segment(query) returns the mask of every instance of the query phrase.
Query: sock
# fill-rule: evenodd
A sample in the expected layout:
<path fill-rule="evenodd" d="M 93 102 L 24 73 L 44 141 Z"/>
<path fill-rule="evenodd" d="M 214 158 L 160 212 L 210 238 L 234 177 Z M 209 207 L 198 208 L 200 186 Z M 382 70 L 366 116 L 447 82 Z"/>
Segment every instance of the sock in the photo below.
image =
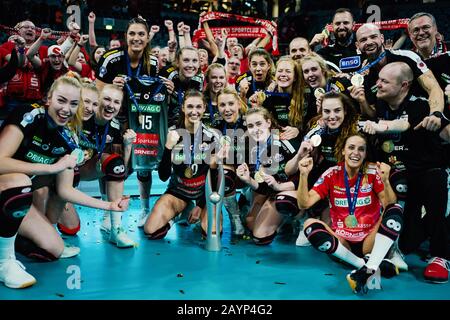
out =
<path fill-rule="evenodd" d="M 116 229 L 116 230 L 121 227 L 121 224 L 122 212 L 114 211 L 110 211 L 111 223 L 111 229 Z"/>
<path fill-rule="evenodd" d="M 0 263 L 1 263 L 11 258 L 15 260 L 15 250 L 14 245 L 17 233 L 13 236 L 8 238 L 2 237 L 0 237 Z"/>
<path fill-rule="evenodd" d="M 358 269 L 365 265 L 365 261 L 361 258 L 358 257 L 343 245 L 342 243 L 338 242 L 338 245 L 336 250 L 332 255 L 352 265 Z"/>
<path fill-rule="evenodd" d="M 147 213 L 151 212 L 150 211 L 150 198 L 140 198 L 141 204 L 141 208 Z"/>
<path fill-rule="evenodd" d="M 374 245 L 368 261 L 366 264 L 367 267 L 371 269 L 376 270 L 379 266 L 391 247 L 394 242 L 392 239 L 379 233 L 377 233 L 375 237 Z"/>

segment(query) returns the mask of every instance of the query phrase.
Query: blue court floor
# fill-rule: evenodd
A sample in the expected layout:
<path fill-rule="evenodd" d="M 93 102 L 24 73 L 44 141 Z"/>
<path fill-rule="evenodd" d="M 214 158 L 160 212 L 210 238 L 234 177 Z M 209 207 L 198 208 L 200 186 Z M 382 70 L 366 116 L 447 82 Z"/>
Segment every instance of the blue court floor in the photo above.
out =
<path fill-rule="evenodd" d="M 362 297 L 352 293 L 345 278 L 351 269 L 332 260 L 310 247 L 295 247 L 296 235 L 278 236 L 270 246 L 258 247 L 251 241 L 242 240 L 237 243 L 231 243 L 228 219 L 224 219 L 224 232 L 221 252 L 206 252 L 198 227 L 174 225 L 164 240 L 150 241 L 143 236 L 143 231 L 136 226 L 139 214 L 139 198 L 134 198 L 130 203 L 130 209 L 124 216 L 125 225 L 131 237 L 140 244 L 135 249 L 119 249 L 109 243 L 99 229 L 101 214 L 100 210 L 78 207 L 82 221 L 79 236 L 66 238 L 65 242 L 81 247 L 80 256 L 48 263 L 38 263 L 18 255 L 30 273 L 36 277 L 37 283 L 30 288 L 19 290 L 9 289 L 0 285 L 0 300 L 79 300 L 129 299 L 136 300 L 146 299 L 157 300 L 239 300 L 244 299 L 259 300 L 450 300 L 450 283 L 438 285 L 424 282 L 422 275 L 425 264 L 416 254 L 406 257 L 411 270 L 391 279 L 382 279 L 382 291 L 373 291 Z M 154 191 L 164 190 L 164 185 L 154 186 Z M 134 190 L 129 184 L 125 187 L 127 191 Z M 89 187 L 94 187 L 85 185 L 84 189 L 89 193 Z"/>

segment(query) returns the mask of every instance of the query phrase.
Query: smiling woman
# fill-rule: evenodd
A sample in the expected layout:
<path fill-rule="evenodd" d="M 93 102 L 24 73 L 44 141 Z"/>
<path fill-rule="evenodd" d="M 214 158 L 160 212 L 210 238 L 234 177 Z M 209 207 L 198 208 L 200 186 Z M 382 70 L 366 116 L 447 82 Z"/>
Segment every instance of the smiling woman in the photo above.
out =
<path fill-rule="evenodd" d="M 301 208 L 307 209 L 322 199 L 329 197 L 330 207 L 331 227 L 319 220 L 311 218 L 304 222 L 304 233 L 314 248 L 320 251 L 338 258 L 358 268 L 346 277 L 354 293 L 365 293 L 369 289 L 380 289 L 380 268 L 382 276 L 391 277 L 398 274 L 398 268 L 390 260 L 384 259 L 390 248 L 401 232 L 403 220 L 403 210 L 396 202 L 396 197 L 389 182 L 390 166 L 384 163 L 371 164 L 366 161 L 367 155 L 367 138 L 360 134 L 351 134 L 345 139 L 344 144 L 338 151 L 338 164 L 324 172 L 312 189 L 308 191 L 307 180 L 313 166 L 313 160 L 310 156 L 303 158 L 299 163 L 300 176 L 298 192 L 298 202 Z M 381 216 L 381 207 L 385 210 Z"/>
<path fill-rule="evenodd" d="M 106 202 L 92 198 L 73 187 L 74 169 L 77 164 L 77 159 L 72 154 L 78 150 L 78 142 L 74 133 L 67 125 L 78 113 L 78 109 L 81 98 L 81 85 L 78 80 L 72 77 L 63 76 L 54 82 L 49 92 L 47 108 L 35 106 L 30 106 L 10 115 L 0 133 L 0 157 L 2 165 L 0 171 L 0 281 L 10 288 L 21 288 L 33 285 L 36 281 L 34 277 L 27 273 L 15 258 L 14 243 L 18 230 L 21 236 L 22 244 L 28 244 L 17 250 L 30 257 L 37 257 L 41 260 L 50 261 L 57 259 L 63 253 L 64 243 L 48 219 L 44 219 L 47 209 L 60 199 L 86 206 L 123 212 L 128 206 L 128 200 L 118 199 L 113 202 Z"/>

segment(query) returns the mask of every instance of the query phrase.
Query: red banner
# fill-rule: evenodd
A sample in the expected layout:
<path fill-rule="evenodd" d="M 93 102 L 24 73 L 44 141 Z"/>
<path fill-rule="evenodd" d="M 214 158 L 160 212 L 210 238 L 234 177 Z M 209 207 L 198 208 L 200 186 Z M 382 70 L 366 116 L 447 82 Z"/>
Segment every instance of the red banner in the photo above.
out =
<path fill-rule="evenodd" d="M 222 20 L 243 22 L 260 26 L 265 30 L 272 35 L 272 55 L 279 55 L 278 46 L 278 38 L 277 27 L 276 23 L 271 21 L 267 20 L 244 16 L 233 14 L 218 12 L 209 12 L 200 18 L 199 23 L 200 27 L 203 22 L 215 20 Z M 232 35 L 228 34 L 228 37 L 247 38 L 252 38 L 263 37 L 267 36 L 264 33 L 259 35 L 251 36 L 249 32 L 236 30 L 236 32 Z M 199 27 L 194 33 L 193 39 L 193 43 L 197 43 L 199 39 L 204 39 L 199 35 L 204 35 L 204 30 Z M 243 27 L 229 27 L 230 28 L 241 28 L 246 29 L 251 27 L 241 26 Z M 228 27 L 224 27 L 220 28 L 212 28 L 220 31 Z"/>

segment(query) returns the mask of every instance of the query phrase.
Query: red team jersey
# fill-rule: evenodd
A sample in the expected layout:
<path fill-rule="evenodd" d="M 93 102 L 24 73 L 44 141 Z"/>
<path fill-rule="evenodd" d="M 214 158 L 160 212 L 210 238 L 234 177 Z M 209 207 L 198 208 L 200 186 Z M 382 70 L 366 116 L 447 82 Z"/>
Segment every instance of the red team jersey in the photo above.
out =
<path fill-rule="evenodd" d="M 322 174 L 315 184 L 312 190 L 316 191 L 322 199 L 329 198 L 330 206 L 330 215 L 332 223 L 331 228 L 337 235 L 351 242 L 360 242 L 368 235 L 380 218 L 381 212 L 381 205 L 377 194 L 384 190 L 384 185 L 379 175 L 377 174 L 375 165 L 371 164 L 368 165 L 367 174 L 363 176 L 360 185 L 355 212 L 355 215 L 358 221 L 358 226 L 354 228 L 348 228 L 344 223 L 345 219 L 349 214 L 349 207 L 344 180 L 344 163 L 338 163 L 338 165 L 330 168 Z M 349 179 L 349 184 L 352 198 L 357 178 L 357 174 L 354 178 Z"/>

